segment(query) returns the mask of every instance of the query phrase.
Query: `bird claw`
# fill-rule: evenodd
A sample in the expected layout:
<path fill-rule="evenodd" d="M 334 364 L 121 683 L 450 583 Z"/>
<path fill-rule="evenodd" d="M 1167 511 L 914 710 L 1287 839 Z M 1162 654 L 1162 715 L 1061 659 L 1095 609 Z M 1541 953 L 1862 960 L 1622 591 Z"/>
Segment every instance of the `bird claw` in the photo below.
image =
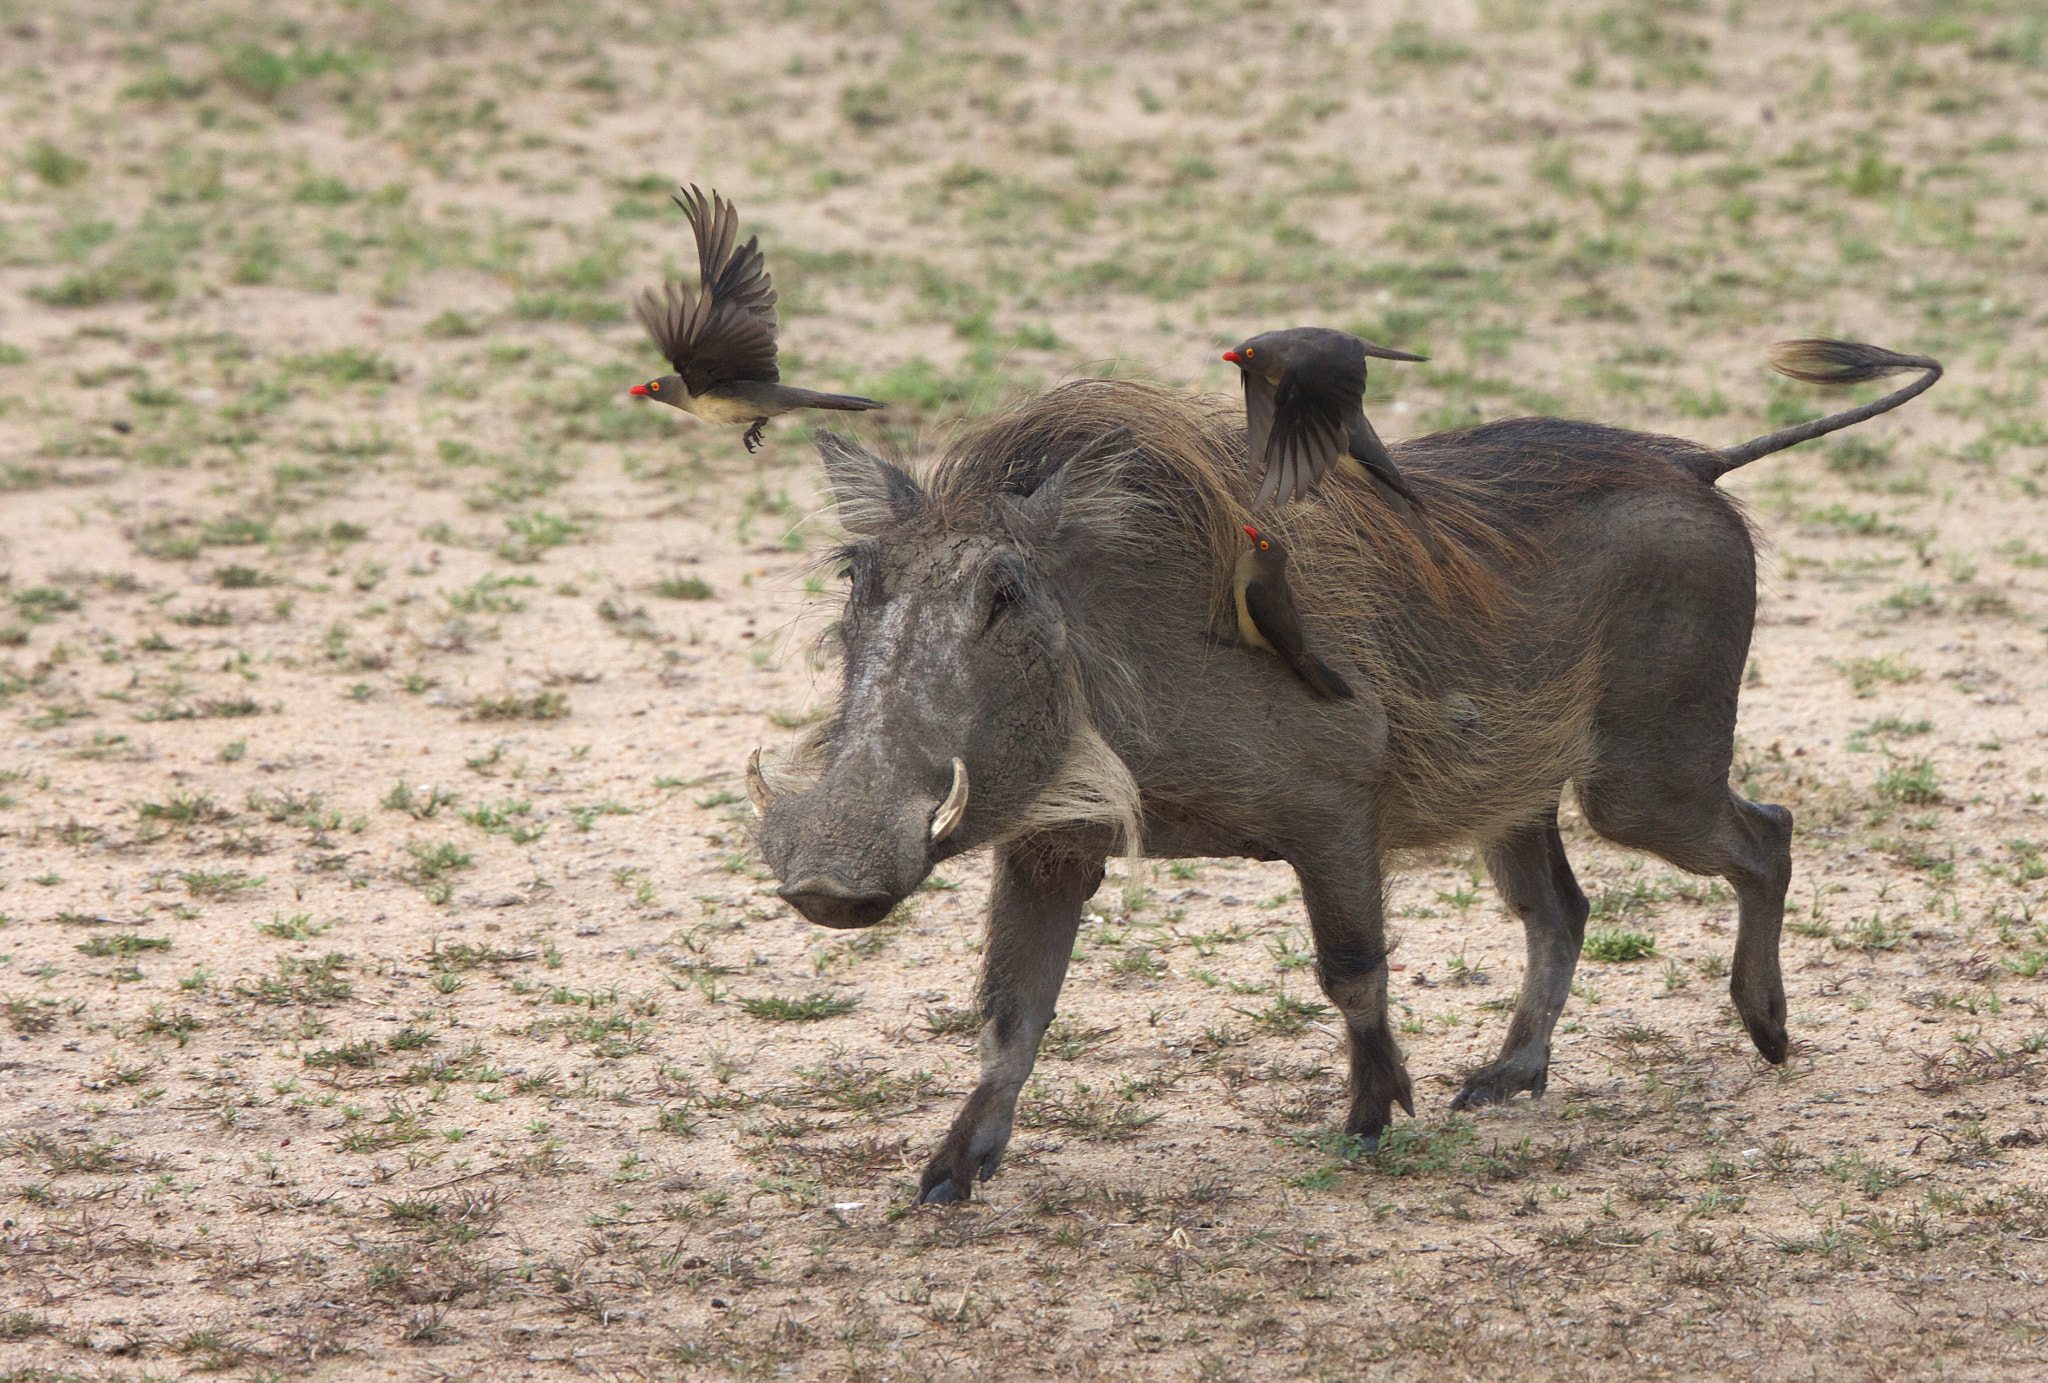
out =
<path fill-rule="evenodd" d="M 762 443 L 765 419 L 756 421 L 744 435 L 743 440 L 746 449 L 750 454 L 758 451 Z"/>

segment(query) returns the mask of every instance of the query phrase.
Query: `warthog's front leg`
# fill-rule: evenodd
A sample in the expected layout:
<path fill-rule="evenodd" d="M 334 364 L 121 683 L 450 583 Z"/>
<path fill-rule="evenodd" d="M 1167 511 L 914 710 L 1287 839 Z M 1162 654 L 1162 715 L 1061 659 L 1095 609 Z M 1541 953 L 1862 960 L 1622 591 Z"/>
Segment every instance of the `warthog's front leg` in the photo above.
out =
<path fill-rule="evenodd" d="M 1104 875 L 1103 854 L 1069 837 L 1036 837 L 998 848 L 980 994 L 980 1080 L 922 1175 L 919 1203 L 946 1204 L 971 1198 L 974 1180 L 992 1177 L 1009 1142 L 1018 1095 L 1033 1068 L 1043 1034 L 1050 1025 L 1076 937 L 1082 904 L 1097 891 Z"/>
<path fill-rule="evenodd" d="M 1315 947 L 1319 983 L 1344 1017 L 1349 1046 L 1351 1106 L 1345 1124 L 1345 1133 L 1363 1139 L 1368 1150 L 1375 1150 L 1397 1102 L 1411 1117 L 1414 1113 L 1410 1080 L 1388 1022 L 1388 976 L 1381 877 L 1375 853 L 1353 848 L 1340 859 L 1324 858 L 1311 863 L 1295 861 Z"/>
<path fill-rule="evenodd" d="M 1462 1111 L 1505 1102 L 1522 1089 L 1540 1096 L 1546 1088 L 1554 1027 L 1567 1000 L 1581 950 L 1589 906 L 1566 857 L 1553 812 L 1545 823 L 1527 827 L 1487 848 L 1485 858 L 1500 897 L 1525 925 L 1527 964 L 1519 996 L 1500 1054 L 1494 1062 L 1468 1073 L 1450 1108 Z"/>

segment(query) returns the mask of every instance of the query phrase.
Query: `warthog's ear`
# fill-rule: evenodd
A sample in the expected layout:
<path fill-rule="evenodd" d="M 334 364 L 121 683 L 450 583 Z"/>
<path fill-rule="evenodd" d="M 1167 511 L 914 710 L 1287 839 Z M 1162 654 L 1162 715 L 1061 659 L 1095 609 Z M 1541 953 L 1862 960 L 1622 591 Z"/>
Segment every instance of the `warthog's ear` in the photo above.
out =
<path fill-rule="evenodd" d="M 1072 516 L 1074 507 L 1113 485 L 1118 464 L 1133 453 L 1132 434 L 1128 427 L 1119 427 L 1090 440 L 1042 481 L 1028 496 L 1005 501 L 1004 508 L 1010 529 L 1022 543 L 1038 543 L 1054 539 Z"/>
<path fill-rule="evenodd" d="M 925 502 L 924 493 L 907 473 L 842 437 L 822 429 L 813 435 L 827 473 L 841 524 L 850 532 L 870 535 L 911 518 Z"/>

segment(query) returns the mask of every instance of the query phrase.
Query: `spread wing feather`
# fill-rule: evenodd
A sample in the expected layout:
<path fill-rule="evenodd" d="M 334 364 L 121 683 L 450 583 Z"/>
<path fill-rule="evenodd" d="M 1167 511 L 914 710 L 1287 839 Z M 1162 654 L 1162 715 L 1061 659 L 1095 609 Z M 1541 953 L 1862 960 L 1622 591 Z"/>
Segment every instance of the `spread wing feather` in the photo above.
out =
<path fill-rule="evenodd" d="M 714 191 L 709 197 L 694 184 L 672 195 L 672 199 L 683 211 L 690 222 L 696 239 L 700 268 L 700 285 L 707 289 L 713 286 L 718 273 L 730 255 L 737 236 L 737 208 Z"/>
<path fill-rule="evenodd" d="M 1358 406 L 1356 394 L 1348 401 L 1341 387 L 1305 387 L 1296 372 L 1284 373 L 1277 388 L 1248 373 L 1246 383 L 1249 416 L 1259 411 L 1252 399 L 1263 394 L 1264 428 L 1252 427 L 1254 458 L 1263 458 L 1267 469 L 1254 508 L 1261 508 L 1269 499 L 1282 503 L 1315 487 L 1348 448 L 1348 412 Z M 1262 449 L 1255 440 L 1262 429 L 1266 439 Z"/>
<path fill-rule="evenodd" d="M 776 322 L 775 307 L 778 297 L 758 246 L 758 237 L 750 237 L 747 243 L 732 254 L 710 289 L 719 302 L 763 319 L 772 327 Z"/>
<path fill-rule="evenodd" d="M 700 287 L 694 291 L 683 285 L 665 284 L 659 296 L 649 289 L 636 304 L 636 315 L 693 396 L 720 385 L 737 382 L 778 382 L 776 294 L 755 237 L 735 251 L 738 223 L 736 207 L 714 192 L 708 196 L 693 185 L 673 198 L 692 223 L 699 253 Z"/>
<path fill-rule="evenodd" d="M 1275 389 L 1267 380 L 1249 371 L 1244 371 L 1243 376 L 1246 400 L 1248 455 L 1253 464 L 1263 466 L 1263 479 L 1253 507 L 1260 510 L 1271 500 L 1280 480 L 1279 469 L 1269 454 L 1274 412 Z"/>
<path fill-rule="evenodd" d="M 693 185 L 672 198 L 690 220 L 698 245 L 701 287 L 719 303 L 767 317 L 772 325 L 777 297 L 755 237 L 736 249 L 738 221 L 736 207 L 714 191 L 709 196 Z"/>
<path fill-rule="evenodd" d="M 736 382 L 778 383 L 776 328 L 772 316 L 768 318 L 715 301 L 709 310 L 690 366 L 677 369 L 693 395 L 701 395 L 714 386 Z"/>
<path fill-rule="evenodd" d="M 692 395 L 701 395 L 717 385 L 736 382 L 779 382 L 774 321 L 716 301 L 708 295 L 673 283 L 664 285 L 661 294 L 646 289 L 635 305 L 635 313 L 664 357 L 670 362 Z"/>

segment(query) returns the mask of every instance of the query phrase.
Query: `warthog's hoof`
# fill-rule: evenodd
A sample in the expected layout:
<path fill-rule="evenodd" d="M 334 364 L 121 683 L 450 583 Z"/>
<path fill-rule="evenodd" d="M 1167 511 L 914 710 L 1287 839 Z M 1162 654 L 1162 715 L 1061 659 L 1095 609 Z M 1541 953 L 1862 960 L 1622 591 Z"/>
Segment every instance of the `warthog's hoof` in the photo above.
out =
<path fill-rule="evenodd" d="M 1470 1072 L 1449 1107 L 1454 1112 L 1476 1110 L 1491 1105 L 1504 1105 L 1522 1090 L 1541 1097 L 1547 1085 L 1547 1063 L 1537 1065 L 1506 1059 Z"/>
<path fill-rule="evenodd" d="M 1383 1118 L 1362 1124 L 1355 1120 L 1348 1120 L 1344 1132 L 1344 1137 L 1354 1143 L 1359 1150 L 1356 1156 L 1370 1156 L 1378 1151 L 1382 1140 L 1390 1126 L 1390 1119 Z"/>
<path fill-rule="evenodd" d="M 1449 1108 L 1452 1112 L 1472 1111 L 1494 1105 L 1503 1105 L 1513 1098 L 1515 1091 L 1499 1080 L 1469 1081 L 1451 1101 Z"/>
<path fill-rule="evenodd" d="M 971 1200 L 971 1183 L 968 1189 L 957 1189 L 954 1180 L 947 1175 L 936 1184 L 920 1191 L 917 1201 L 919 1205 L 948 1205 Z"/>
<path fill-rule="evenodd" d="M 977 1161 L 970 1150 L 964 1157 L 955 1157 L 943 1151 L 929 1163 L 922 1177 L 922 1186 L 917 1200 L 918 1204 L 945 1205 L 970 1201 L 973 1195 L 973 1184 L 976 1179 L 986 1183 L 995 1173 L 1002 1162 L 1003 1146 L 996 1146 L 981 1155 Z M 1007 1136 L 1001 1141 L 1007 1145 Z"/>
<path fill-rule="evenodd" d="M 1490 1105 L 1503 1104 L 1510 1097 L 1496 1085 L 1488 1083 L 1466 1085 L 1454 1097 L 1449 1106 L 1450 1111 L 1457 1112 L 1476 1110 Z"/>
<path fill-rule="evenodd" d="M 1786 1061 L 1789 1054 L 1789 1039 L 1785 1027 L 1780 1023 L 1765 1020 L 1752 1024 L 1745 1024 L 1758 1051 L 1770 1064 L 1781 1065 Z"/>
<path fill-rule="evenodd" d="M 1786 1029 L 1786 1006 L 1781 981 L 1775 973 L 1765 975 L 1745 974 L 1739 966 L 1729 985 L 1730 998 L 1757 1050 L 1771 1065 L 1784 1064 L 1789 1054 L 1789 1041 Z"/>

